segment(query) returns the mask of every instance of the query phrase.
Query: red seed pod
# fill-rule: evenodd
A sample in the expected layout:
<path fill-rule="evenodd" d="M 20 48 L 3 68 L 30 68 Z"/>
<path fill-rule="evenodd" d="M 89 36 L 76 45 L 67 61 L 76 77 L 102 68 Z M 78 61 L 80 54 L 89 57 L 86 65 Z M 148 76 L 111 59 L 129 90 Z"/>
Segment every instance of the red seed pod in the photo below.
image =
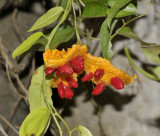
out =
<path fill-rule="evenodd" d="M 61 81 L 58 85 L 58 92 L 60 97 L 63 98 L 65 97 L 65 93 L 64 86 L 62 82 Z"/>
<path fill-rule="evenodd" d="M 55 71 L 56 76 L 57 76 L 61 73 L 60 72 L 57 68 Z"/>
<path fill-rule="evenodd" d="M 104 72 L 104 70 L 102 69 L 97 69 L 94 74 L 94 78 L 97 80 L 98 80 L 103 76 Z"/>
<path fill-rule="evenodd" d="M 92 93 L 94 95 L 98 95 L 102 93 L 105 87 L 105 84 L 104 83 L 100 83 L 98 84 L 97 84 Z"/>
<path fill-rule="evenodd" d="M 54 72 L 55 68 L 46 68 L 45 71 L 46 74 L 52 74 Z"/>
<path fill-rule="evenodd" d="M 94 75 L 93 72 L 90 72 L 90 73 L 82 77 L 81 81 L 84 82 L 90 80 L 92 78 L 93 78 Z"/>
<path fill-rule="evenodd" d="M 78 88 L 78 84 L 73 78 L 69 77 L 66 78 L 66 79 L 70 86 L 74 88 Z"/>
<path fill-rule="evenodd" d="M 79 56 L 70 61 L 70 65 L 73 67 L 74 71 L 78 73 L 83 69 L 84 69 L 84 61 L 83 57 Z"/>
<path fill-rule="evenodd" d="M 64 65 L 59 67 L 59 70 L 61 74 L 65 74 L 72 75 L 73 74 L 73 70 L 72 67 L 71 67 L 67 64 Z"/>
<path fill-rule="evenodd" d="M 63 87 L 64 89 L 65 94 L 65 98 L 72 99 L 73 95 L 74 95 L 73 92 L 69 86 L 64 85 Z"/>
<path fill-rule="evenodd" d="M 122 80 L 121 79 L 117 77 L 113 77 L 113 79 L 112 77 L 110 81 L 112 86 L 115 86 L 113 87 L 119 90 L 124 88 L 124 84 Z"/>

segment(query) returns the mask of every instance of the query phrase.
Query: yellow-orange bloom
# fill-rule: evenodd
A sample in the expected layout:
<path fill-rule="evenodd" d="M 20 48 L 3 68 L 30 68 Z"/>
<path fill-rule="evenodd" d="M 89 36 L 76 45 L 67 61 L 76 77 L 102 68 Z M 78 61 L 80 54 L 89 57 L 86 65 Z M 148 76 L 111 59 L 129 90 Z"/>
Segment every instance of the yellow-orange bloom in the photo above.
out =
<path fill-rule="evenodd" d="M 84 61 L 84 68 L 83 70 L 88 74 L 91 72 L 96 73 L 94 72 L 98 69 L 103 69 L 104 71 L 104 73 L 102 77 L 98 80 L 97 80 L 94 78 L 90 79 L 96 84 L 100 83 L 104 83 L 106 86 L 111 84 L 111 82 L 110 82 L 113 77 L 117 77 L 121 79 L 123 81 L 124 85 L 129 85 L 131 82 L 132 84 L 137 77 L 135 74 L 133 77 L 129 75 L 121 70 L 116 68 L 115 66 L 110 63 L 110 61 L 104 58 L 100 57 L 96 57 L 89 54 L 89 52 L 87 55 L 87 46 L 85 45 L 80 46 L 79 44 L 76 44 L 71 47 L 73 48 L 68 48 L 67 52 L 63 49 L 62 51 L 55 49 L 51 51 L 50 49 L 46 50 L 43 55 L 44 63 L 45 67 L 48 68 L 59 68 L 59 67 L 64 65 L 65 64 L 69 64 L 70 61 L 79 56 L 83 57 Z M 53 81 L 52 86 L 54 88 L 58 86 L 58 83 L 62 82 L 66 85 L 68 85 L 66 79 L 68 76 L 68 75 L 62 74 L 61 74 L 56 77 L 55 77 Z M 79 73 L 74 72 L 72 75 L 69 75 L 72 78 L 76 81 L 77 81 L 77 76 L 83 72 L 83 71 Z"/>

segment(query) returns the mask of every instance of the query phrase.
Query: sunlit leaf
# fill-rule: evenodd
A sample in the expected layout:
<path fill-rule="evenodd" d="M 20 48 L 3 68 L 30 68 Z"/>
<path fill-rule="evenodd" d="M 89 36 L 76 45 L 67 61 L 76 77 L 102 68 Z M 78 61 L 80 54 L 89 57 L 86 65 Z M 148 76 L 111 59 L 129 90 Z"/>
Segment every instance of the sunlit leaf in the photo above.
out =
<path fill-rule="evenodd" d="M 15 49 L 12 55 L 13 59 L 14 58 L 17 56 L 21 55 L 22 54 L 31 48 L 36 42 L 43 34 L 42 32 L 37 32 L 31 35 L 20 45 Z"/>
<path fill-rule="evenodd" d="M 64 28 L 57 31 L 52 39 L 51 43 L 49 48 L 52 49 L 56 48 L 60 43 L 67 42 L 68 41 L 73 37 L 74 33 L 74 28 L 72 27 L 66 27 L 68 28 Z"/>
<path fill-rule="evenodd" d="M 112 58 L 113 54 L 112 48 L 112 44 L 110 38 L 112 31 L 117 21 L 118 20 L 114 20 L 110 30 L 109 30 L 108 26 L 108 22 L 107 22 L 108 20 L 106 19 L 103 23 L 100 30 L 100 36 L 101 46 L 103 57 L 109 60 Z"/>
<path fill-rule="evenodd" d="M 97 1 L 87 2 L 85 5 L 82 15 L 82 17 L 102 17 L 106 16 L 106 14 L 108 7 L 108 3 L 107 5 L 108 0 L 99 0 Z"/>
<path fill-rule="evenodd" d="M 45 76 L 44 70 L 44 66 L 39 67 L 36 71 L 35 71 L 31 81 L 31 84 L 29 88 L 29 97 L 30 111 L 31 111 L 39 107 L 47 107 L 46 105 L 45 98 L 51 105 L 52 103 L 52 98 L 51 100 L 52 91 L 50 87 L 52 82 L 51 78 L 50 78 L 47 80 L 48 79 L 44 79 L 44 74 Z M 45 97 L 44 95 L 45 93 Z"/>
<path fill-rule="evenodd" d="M 158 63 L 156 64 L 160 64 L 160 46 L 156 46 L 158 47 L 142 47 L 142 50 L 144 54 L 147 58 L 153 62 Z"/>
<path fill-rule="evenodd" d="M 130 2 L 132 0 L 116 0 L 113 6 L 110 11 L 110 15 L 109 13 L 107 19 L 107 24 L 110 29 L 111 23 L 113 19 L 117 14 L 119 10 Z"/>
<path fill-rule="evenodd" d="M 52 23 L 58 19 L 58 18 L 64 10 L 62 7 L 55 7 L 47 11 L 47 13 L 46 13 L 39 18 L 34 24 L 31 28 L 32 29 L 27 30 L 30 32 L 36 30 L 40 28 L 42 28 Z"/>
<path fill-rule="evenodd" d="M 44 135 L 44 131 L 48 130 L 46 128 L 50 122 L 51 119 L 50 112 L 47 108 L 41 107 L 40 107 L 36 109 L 31 112 L 26 118 L 23 122 L 20 128 L 19 135 L 20 136 L 39 136 L 43 133 Z"/>
<path fill-rule="evenodd" d="M 85 127 L 81 125 L 79 125 L 78 124 L 77 129 L 79 136 L 93 136 L 89 130 Z"/>

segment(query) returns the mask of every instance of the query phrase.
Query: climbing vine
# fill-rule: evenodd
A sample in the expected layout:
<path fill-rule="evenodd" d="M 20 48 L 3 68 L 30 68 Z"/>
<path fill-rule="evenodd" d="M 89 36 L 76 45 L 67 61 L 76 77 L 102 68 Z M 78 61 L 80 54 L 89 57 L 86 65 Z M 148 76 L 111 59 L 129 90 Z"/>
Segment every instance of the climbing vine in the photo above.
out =
<path fill-rule="evenodd" d="M 59 120 L 62 121 L 66 128 L 69 136 L 71 136 L 73 132 L 77 131 L 80 136 L 92 136 L 91 132 L 85 127 L 81 125 L 78 125 L 71 129 L 57 111 L 53 104 L 51 96 L 54 95 L 51 88 L 57 88 L 60 98 L 65 99 L 72 99 L 74 93 L 71 88 L 78 88 L 78 81 L 77 77 L 85 73 L 81 79 L 82 83 L 91 80 L 95 86 L 92 93 L 95 97 L 101 93 L 103 93 L 105 86 L 112 86 L 117 90 L 123 89 L 125 85 L 128 85 L 136 80 L 137 76 L 136 74 L 132 76 L 113 66 L 110 62 L 114 54 L 112 50 L 112 42 L 115 37 L 119 35 L 136 40 L 136 41 L 140 42 L 143 53 L 149 59 L 157 64 L 157 68 L 151 68 L 152 73 L 149 73 L 138 67 L 134 63 L 130 55 L 130 53 L 127 47 L 125 49 L 125 53 L 128 60 L 133 67 L 152 80 L 160 81 L 160 60 L 159 56 L 160 52 L 160 48 L 158 44 L 142 41 L 132 30 L 128 24 L 145 15 L 150 9 L 151 1 L 147 11 L 142 15 L 136 15 L 137 5 L 137 0 L 64 0 L 57 0 L 57 4 L 38 19 L 28 31 L 33 33 L 13 51 L 12 57 L 15 58 L 21 55 L 27 51 L 32 51 L 32 46 L 40 45 L 36 49 L 40 48 L 44 51 L 43 56 L 44 65 L 41 66 L 34 72 L 29 89 L 29 97 L 30 113 L 23 122 L 20 128 L 19 135 L 22 136 L 43 136 L 46 132 L 50 124 L 52 117 L 55 122 L 59 131 L 59 135 L 61 136 L 65 135 L 60 125 Z M 100 37 L 98 38 L 88 35 L 87 31 L 82 31 L 79 26 L 88 18 L 102 18 L 103 22 L 99 29 Z M 83 35 L 96 40 L 100 40 L 102 53 L 103 57 L 96 57 L 87 52 L 87 46 L 81 42 L 81 38 Z M 76 36 L 77 42 L 70 48 L 61 51 L 56 49 L 61 43 L 67 42 Z M 54 23 L 57 23 L 49 33 L 39 30 L 45 30 L 47 26 Z M 78 7 L 78 13 L 74 10 Z M 121 23 L 121 26 L 117 25 Z"/>

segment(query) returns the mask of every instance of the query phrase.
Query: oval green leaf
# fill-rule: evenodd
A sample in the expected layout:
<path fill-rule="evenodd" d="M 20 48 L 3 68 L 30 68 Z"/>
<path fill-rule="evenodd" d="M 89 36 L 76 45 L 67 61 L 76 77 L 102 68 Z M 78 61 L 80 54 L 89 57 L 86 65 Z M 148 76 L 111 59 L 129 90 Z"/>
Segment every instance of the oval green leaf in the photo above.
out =
<path fill-rule="evenodd" d="M 86 3 L 82 14 L 82 17 L 91 17 L 89 18 L 96 17 L 105 17 L 106 15 L 106 14 L 108 7 L 108 3 L 107 5 L 108 0 L 97 0 L 99 1 L 88 2 Z"/>
<path fill-rule="evenodd" d="M 119 18 L 132 15 L 136 14 L 136 9 L 137 9 L 135 5 L 131 3 L 129 4 L 120 10 L 115 17 L 115 18 Z M 107 15 L 111 14 L 110 13 L 110 10 L 112 9 L 108 9 L 107 11 Z"/>
<path fill-rule="evenodd" d="M 89 130 L 85 127 L 81 125 L 79 125 L 78 124 L 77 129 L 79 136 L 93 136 Z"/>
<path fill-rule="evenodd" d="M 110 14 L 108 14 L 107 21 L 108 26 L 110 29 L 111 23 L 113 19 L 117 14 L 119 10 L 130 2 L 132 0 L 116 0 L 113 6 L 112 8 L 111 6 Z"/>
<path fill-rule="evenodd" d="M 120 30 L 120 32 L 118 34 L 122 36 L 125 36 L 125 37 L 131 38 L 141 43 L 141 45 L 156 45 L 157 46 L 157 44 L 156 43 L 149 43 L 149 42 L 146 42 L 142 40 L 133 32 L 130 27 L 124 27 L 124 28 L 122 28 L 122 30 Z M 118 28 L 116 32 L 119 31 L 119 29 Z M 121 29 L 121 28 L 120 28 Z"/>
<path fill-rule="evenodd" d="M 36 30 L 40 28 L 42 28 L 52 23 L 58 19 L 58 18 L 64 10 L 62 7 L 55 7 L 47 11 L 47 13 L 46 13 L 40 17 L 28 31 L 29 32 Z"/>
<path fill-rule="evenodd" d="M 57 31 L 51 41 L 50 47 L 48 48 L 52 49 L 56 48 L 60 43 L 66 42 L 72 38 L 74 34 L 74 28 L 72 27 L 66 27 L 68 28 L 63 28 Z"/>
<path fill-rule="evenodd" d="M 41 107 L 40 107 L 36 109 L 31 112 L 26 118 L 23 122 L 20 128 L 19 135 L 20 136 L 39 136 L 45 133 L 44 131 L 48 130 L 46 128 L 46 126 L 50 126 L 47 124 L 49 124 L 51 119 L 50 112 L 47 108 Z"/>
<path fill-rule="evenodd" d="M 156 46 L 158 47 L 142 47 L 142 50 L 144 54 L 147 58 L 153 62 L 158 63 L 156 64 L 160 64 L 160 46 Z"/>
<path fill-rule="evenodd" d="M 118 20 L 114 20 L 111 26 L 111 28 L 109 31 L 108 24 L 108 19 L 105 19 L 105 20 L 102 25 L 100 31 L 100 37 L 101 45 L 102 53 L 103 57 L 109 60 L 111 60 L 112 56 L 113 56 L 112 45 L 110 38 L 115 25 L 117 21 Z"/>
<path fill-rule="evenodd" d="M 32 111 L 37 108 L 40 107 L 47 107 L 45 100 L 46 99 L 51 105 L 52 103 L 52 98 L 51 100 L 52 91 L 50 87 L 52 82 L 52 79 L 48 78 L 50 79 L 45 79 L 44 66 L 39 67 L 36 71 L 35 71 L 33 76 L 32 77 L 31 84 L 29 88 L 29 97 L 30 111 Z"/>
<path fill-rule="evenodd" d="M 12 54 L 12 56 L 14 59 L 17 55 L 18 56 L 22 54 L 31 48 L 36 42 L 43 34 L 42 32 L 37 32 L 35 33 L 30 36 L 20 45 L 16 48 Z"/>

